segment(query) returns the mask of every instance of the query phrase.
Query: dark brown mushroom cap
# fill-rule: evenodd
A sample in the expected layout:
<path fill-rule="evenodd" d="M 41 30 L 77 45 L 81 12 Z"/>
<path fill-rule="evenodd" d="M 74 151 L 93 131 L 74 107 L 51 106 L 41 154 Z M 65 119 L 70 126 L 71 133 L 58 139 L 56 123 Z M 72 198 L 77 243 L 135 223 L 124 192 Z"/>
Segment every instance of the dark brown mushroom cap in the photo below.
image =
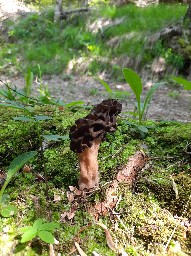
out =
<path fill-rule="evenodd" d="M 86 117 L 76 120 L 75 125 L 73 125 L 70 129 L 70 131 L 69 136 L 71 140 L 70 147 L 71 150 L 77 153 L 81 153 L 87 148 L 92 146 L 92 142 L 96 139 L 100 139 L 100 141 L 103 141 L 107 132 L 114 132 L 116 129 L 116 116 L 121 112 L 122 108 L 122 104 L 118 102 L 119 101 L 112 99 L 108 99 L 110 100 L 105 100 L 103 101 L 99 104 L 95 105 L 91 111 Z"/>

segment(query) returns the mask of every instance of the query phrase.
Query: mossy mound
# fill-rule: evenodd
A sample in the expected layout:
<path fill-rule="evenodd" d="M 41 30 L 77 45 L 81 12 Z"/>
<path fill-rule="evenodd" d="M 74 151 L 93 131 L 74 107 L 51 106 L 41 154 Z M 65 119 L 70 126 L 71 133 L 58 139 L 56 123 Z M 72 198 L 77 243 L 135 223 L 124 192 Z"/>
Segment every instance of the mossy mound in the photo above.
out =
<path fill-rule="evenodd" d="M 106 185 L 115 178 L 118 171 L 138 149 L 144 150 L 147 160 L 147 164 L 138 177 L 132 192 L 127 186 L 121 184 L 117 190 L 118 204 L 114 210 L 110 210 L 108 215 L 99 219 L 108 227 L 114 242 L 122 247 L 130 255 L 189 255 L 190 241 L 190 230 L 184 238 L 186 227 L 177 222 L 176 215 L 189 221 L 191 217 L 191 210 L 190 196 L 191 186 L 190 167 L 191 161 L 190 154 L 191 124 L 187 124 L 172 122 L 164 122 L 156 123 L 149 121 L 143 125 L 151 127 L 147 133 L 140 132 L 135 126 L 129 125 L 119 117 L 117 132 L 108 135 L 101 145 L 98 158 L 100 170 L 100 189 L 86 198 L 71 202 L 68 196 L 68 186 L 77 186 L 79 170 L 77 156 L 69 148 L 69 140 L 43 141 L 45 161 L 48 175 L 49 197 L 47 202 L 45 194 L 45 182 L 36 178 L 35 173 L 44 174 L 43 166 L 40 155 L 30 162 L 34 171 L 29 173 L 18 172 L 5 191 L 10 195 L 11 202 L 17 206 L 17 217 L 4 218 L 0 219 L 1 226 L 0 231 L 2 237 L 6 237 L 10 247 L 1 247 L 7 249 L 6 253 L 11 251 L 18 255 L 48 255 L 48 246 L 36 237 L 32 243 L 20 244 L 19 227 L 32 225 L 36 219 L 41 218 L 58 222 L 62 224 L 54 234 L 60 244 L 54 246 L 55 251 L 67 256 L 71 251 L 76 240 L 89 256 L 94 251 L 103 255 L 117 255 L 107 245 L 104 230 L 96 224 L 94 217 L 89 214 L 88 207 L 105 200 Z M 16 155 L 32 149 L 38 150 L 41 142 L 38 136 L 35 123 L 12 120 L 14 116 L 23 115 L 21 111 L 2 108 L 2 127 L 0 153 L 3 171 Z M 50 115 L 52 119 L 38 122 L 38 128 L 41 134 L 68 135 L 69 129 L 77 119 L 86 115 L 88 110 L 76 108 L 65 109 L 54 106 L 35 107 L 33 115 Z M 71 208 L 75 214 L 70 218 L 63 219 L 63 214 L 70 213 Z M 171 253 L 176 244 L 178 251 Z M 1 238 L 0 242 L 1 246 L 3 242 Z"/>

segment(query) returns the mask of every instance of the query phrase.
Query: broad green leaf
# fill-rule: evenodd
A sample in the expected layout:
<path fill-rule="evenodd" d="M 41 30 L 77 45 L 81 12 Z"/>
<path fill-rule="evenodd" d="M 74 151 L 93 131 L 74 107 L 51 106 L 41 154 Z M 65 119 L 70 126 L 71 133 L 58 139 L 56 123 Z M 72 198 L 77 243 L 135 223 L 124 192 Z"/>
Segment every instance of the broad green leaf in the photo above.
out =
<path fill-rule="evenodd" d="M 30 229 L 34 227 L 31 226 L 26 226 L 21 228 L 20 227 L 19 232 L 23 233 L 27 231 L 32 230 Z"/>
<path fill-rule="evenodd" d="M 54 244 L 54 236 L 52 235 L 53 234 L 47 231 L 39 231 L 38 234 L 39 238 L 43 241 L 47 243 Z"/>
<path fill-rule="evenodd" d="M 106 82 L 99 78 L 98 79 L 104 87 L 108 93 L 112 93 L 112 89 L 110 87 Z"/>
<path fill-rule="evenodd" d="M 59 228 L 59 224 L 55 222 L 52 222 L 48 223 L 43 223 L 43 224 L 39 226 L 39 230 L 54 231 L 54 229 Z"/>
<path fill-rule="evenodd" d="M 172 79 L 176 82 L 182 85 L 183 85 L 185 90 L 191 90 L 191 82 L 187 80 L 182 78 L 183 77 L 177 77 L 173 76 Z"/>
<path fill-rule="evenodd" d="M 25 163 L 31 159 L 36 155 L 37 155 L 37 151 L 29 151 L 31 152 L 26 152 L 18 156 L 13 160 L 8 168 L 7 173 L 7 178 L 0 192 L 0 205 L 2 201 L 2 196 L 6 187 L 10 181 L 11 179 L 14 175 Z"/>
<path fill-rule="evenodd" d="M 43 115 L 44 116 L 35 116 L 34 118 L 38 121 L 43 121 L 53 119 L 52 117 Z"/>
<path fill-rule="evenodd" d="M 151 100 L 154 93 L 162 83 L 155 83 L 149 90 L 145 98 L 143 106 L 141 110 L 141 121 L 143 117 L 143 116 L 149 105 Z"/>
<path fill-rule="evenodd" d="M 26 152 L 18 156 L 13 160 L 8 168 L 7 173 L 7 180 L 11 178 L 12 178 L 12 177 L 16 172 L 17 171 L 28 161 L 34 157 L 36 154 L 37 156 L 37 151 L 28 151 L 30 152 Z"/>
<path fill-rule="evenodd" d="M 21 239 L 21 243 L 24 243 L 31 240 L 35 237 L 36 237 L 37 233 L 38 233 L 36 228 L 32 227 L 31 228 L 27 230 L 27 231 L 22 234 Z"/>
<path fill-rule="evenodd" d="M 32 122 L 36 121 L 32 118 L 30 118 L 26 116 L 20 116 L 12 118 L 17 121 L 31 122 Z"/>
<path fill-rule="evenodd" d="M 147 127 L 138 125 L 135 127 L 139 128 L 137 129 L 141 131 L 144 133 L 148 133 L 148 131 Z"/>
<path fill-rule="evenodd" d="M 56 141 L 61 140 L 65 140 L 69 139 L 69 136 L 67 135 L 63 136 L 57 135 L 42 135 L 46 140 L 51 141 L 51 140 Z"/>
<path fill-rule="evenodd" d="M 10 217 L 16 214 L 17 210 L 16 206 L 12 205 L 2 205 L 0 209 L 0 212 L 3 217 Z"/>
<path fill-rule="evenodd" d="M 129 85 L 134 93 L 136 97 L 138 104 L 140 104 L 140 98 L 142 91 L 142 83 L 140 78 L 137 74 L 137 73 L 132 70 L 127 68 L 123 68 L 122 70 L 126 81 Z"/>
<path fill-rule="evenodd" d="M 36 220 L 35 221 L 33 225 L 33 227 L 37 228 L 38 230 L 40 228 L 43 223 L 43 219 L 40 218 Z"/>

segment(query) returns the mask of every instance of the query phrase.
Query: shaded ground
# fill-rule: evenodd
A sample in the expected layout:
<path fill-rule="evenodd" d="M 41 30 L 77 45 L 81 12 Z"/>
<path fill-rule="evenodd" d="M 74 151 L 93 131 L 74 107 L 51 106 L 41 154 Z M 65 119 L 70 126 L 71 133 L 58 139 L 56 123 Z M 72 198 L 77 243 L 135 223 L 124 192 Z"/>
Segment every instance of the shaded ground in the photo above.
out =
<path fill-rule="evenodd" d="M 186 91 L 179 87 L 172 86 L 163 84 L 156 92 L 151 103 L 147 114 L 147 118 L 154 120 L 167 120 L 187 122 L 191 122 L 191 91 Z M 61 77 L 56 76 L 54 77 L 44 77 L 43 83 L 49 87 L 50 94 L 54 97 L 59 99 L 63 99 L 67 103 L 73 101 L 77 101 L 81 100 L 85 102 L 85 104 L 96 104 L 109 97 L 100 82 L 92 77 L 85 76 L 75 77 L 71 78 L 71 80 L 65 80 Z M 131 96 L 126 96 L 122 99 L 120 99 L 123 104 L 123 111 L 133 111 L 135 102 L 135 98 L 129 87 L 124 83 L 120 83 L 108 82 L 112 89 L 117 90 L 129 91 Z M 16 87 L 21 88 L 24 86 L 25 82 L 23 78 L 17 77 L 11 78 L 1 77 L 1 80 L 9 82 Z M 144 88 L 143 95 L 145 95 L 149 87 L 152 83 L 149 82 Z M 36 89 L 39 88 L 39 84 L 36 80 L 33 87 L 35 93 Z M 0 89 L 3 85 L 0 82 Z"/>

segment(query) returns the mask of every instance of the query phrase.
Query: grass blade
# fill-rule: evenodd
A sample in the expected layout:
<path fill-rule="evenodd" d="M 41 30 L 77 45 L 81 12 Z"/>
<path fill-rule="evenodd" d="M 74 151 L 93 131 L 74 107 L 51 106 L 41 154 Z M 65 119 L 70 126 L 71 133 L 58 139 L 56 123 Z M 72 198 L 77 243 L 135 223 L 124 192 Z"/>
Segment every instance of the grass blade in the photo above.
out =
<path fill-rule="evenodd" d="M 98 79 L 100 82 L 104 87 L 108 93 L 112 93 L 112 89 L 110 87 L 106 82 L 99 78 Z"/>
<path fill-rule="evenodd" d="M 162 83 L 155 83 L 150 89 L 148 92 L 144 101 L 143 108 L 141 110 L 141 118 L 142 120 L 144 113 L 145 115 L 145 112 L 147 109 L 149 105 L 151 100 L 154 93 Z"/>

